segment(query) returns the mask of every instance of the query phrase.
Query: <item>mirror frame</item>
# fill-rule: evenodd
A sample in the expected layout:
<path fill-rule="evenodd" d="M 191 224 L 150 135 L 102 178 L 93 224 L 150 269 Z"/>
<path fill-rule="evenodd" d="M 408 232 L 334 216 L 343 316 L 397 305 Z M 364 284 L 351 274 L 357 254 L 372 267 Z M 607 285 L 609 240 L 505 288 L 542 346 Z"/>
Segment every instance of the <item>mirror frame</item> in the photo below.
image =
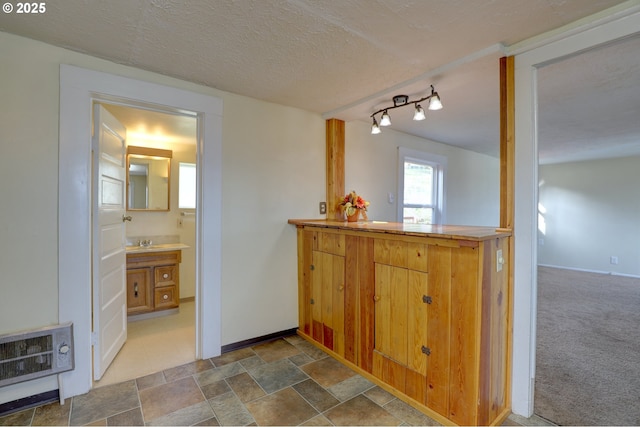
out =
<path fill-rule="evenodd" d="M 170 211 L 171 203 L 170 191 L 171 187 L 171 168 L 172 150 L 159 149 L 134 146 L 127 146 L 126 178 L 126 211 L 141 211 L 164 212 Z M 165 158 L 168 160 L 167 191 L 167 209 L 133 208 L 129 207 L 130 195 L 130 160 L 132 155 L 137 156 L 145 156 L 155 158 Z"/>

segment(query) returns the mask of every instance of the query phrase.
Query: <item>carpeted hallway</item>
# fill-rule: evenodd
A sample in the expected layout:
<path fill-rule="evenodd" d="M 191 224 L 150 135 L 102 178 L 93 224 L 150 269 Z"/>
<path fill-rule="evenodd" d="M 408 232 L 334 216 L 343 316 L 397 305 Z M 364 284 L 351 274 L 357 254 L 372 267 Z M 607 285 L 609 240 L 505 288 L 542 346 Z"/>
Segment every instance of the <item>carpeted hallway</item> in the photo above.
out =
<path fill-rule="evenodd" d="M 640 425 L 640 279 L 544 267 L 538 267 L 538 280 L 537 362 L 535 392 L 535 414 L 560 425 Z"/>

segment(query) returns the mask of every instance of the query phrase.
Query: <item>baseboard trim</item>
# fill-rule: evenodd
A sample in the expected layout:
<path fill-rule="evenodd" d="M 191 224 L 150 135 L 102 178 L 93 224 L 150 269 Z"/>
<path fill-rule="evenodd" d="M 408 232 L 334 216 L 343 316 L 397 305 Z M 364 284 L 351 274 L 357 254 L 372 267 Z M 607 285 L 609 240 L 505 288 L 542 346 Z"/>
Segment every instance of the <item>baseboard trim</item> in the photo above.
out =
<path fill-rule="evenodd" d="M 538 266 L 541 267 L 553 268 L 560 269 L 590 273 L 616 276 L 634 278 L 640 278 L 640 275 L 623 273 L 608 271 L 597 270 L 572 267 L 553 265 L 549 264 L 545 264 L 539 263 Z"/>
<path fill-rule="evenodd" d="M 262 336 L 241 341 L 234 343 L 229 344 L 221 346 L 221 352 L 222 354 L 248 347 L 259 344 L 265 343 L 296 334 L 298 327 L 286 330 L 285 330 Z"/>
<path fill-rule="evenodd" d="M 59 401 L 59 389 L 52 390 L 31 396 L 4 403 L 0 404 L 0 416 L 3 416 L 45 404 Z"/>

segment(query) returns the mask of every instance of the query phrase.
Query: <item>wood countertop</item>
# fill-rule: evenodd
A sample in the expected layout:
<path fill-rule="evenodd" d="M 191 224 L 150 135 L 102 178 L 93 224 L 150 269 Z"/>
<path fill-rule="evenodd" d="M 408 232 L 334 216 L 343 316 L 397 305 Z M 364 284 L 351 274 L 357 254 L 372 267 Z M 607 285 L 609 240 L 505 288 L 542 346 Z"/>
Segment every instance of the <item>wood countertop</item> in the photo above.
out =
<path fill-rule="evenodd" d="M 469 226 L 443 225 L 433 225 L 372 221 L 365 221 L 351 222 L 334 220 L 314 219 L 290 219 L 287 223 L 300 227 L 314 227 L 349 230 L 352 231 L 367 232 L 417 236 L 480 241 L 486 240 L 498 237 L 505 237 L 513 235 L 510 229 L 500 229 L 493 227 Z"/>

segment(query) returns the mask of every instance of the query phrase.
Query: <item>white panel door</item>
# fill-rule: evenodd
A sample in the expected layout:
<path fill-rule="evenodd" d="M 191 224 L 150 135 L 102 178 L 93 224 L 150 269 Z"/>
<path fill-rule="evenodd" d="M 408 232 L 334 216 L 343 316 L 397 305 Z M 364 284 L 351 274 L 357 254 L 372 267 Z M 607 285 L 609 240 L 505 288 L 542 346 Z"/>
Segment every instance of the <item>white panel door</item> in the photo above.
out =
<path fill-rule="evenodd" d="M 93 164 L 94 169 L 93 178 L 93 274 L 93 370 L 94 380 L 99 380 L 124 344 L 127 337 L 126 285 L 125 224 L 126 168 L 126 129 L 111 114 L 97 103 L 94 107 Z"/>

